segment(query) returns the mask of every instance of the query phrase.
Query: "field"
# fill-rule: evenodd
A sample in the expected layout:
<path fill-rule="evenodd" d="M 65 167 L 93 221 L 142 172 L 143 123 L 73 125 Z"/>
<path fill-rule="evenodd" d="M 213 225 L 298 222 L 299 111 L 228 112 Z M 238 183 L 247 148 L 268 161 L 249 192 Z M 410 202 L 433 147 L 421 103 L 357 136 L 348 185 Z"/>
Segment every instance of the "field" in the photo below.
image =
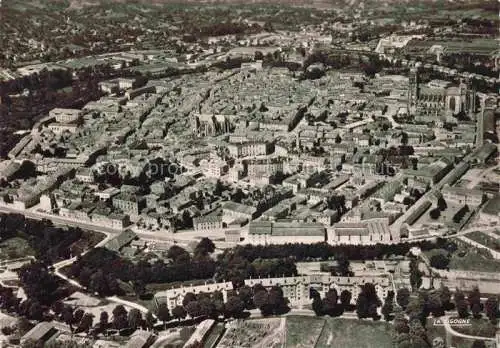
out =
<path fill-rule="evenodd" d="M 0 243 L 0 254 L 2 259 L 13 259 L 25 257 L 34 255 L 34 250 L 30 246 L 28 242 L 24 238 L 14 237 L 16 238 L 11 238 L 7 240 Z"/>
<path fill-rule="evenodd" d="M 321 318 L 297 316 L 287 317 L 286 326 L 286 346 L 288 347 L 305 348 L 314 347 L 317 340 L 320 335 L 322 330 L 325 325 L 325 319 Z"/>
<path fill-rule="evenodd" d="M 236 321 L 232 323 L 230 328 L 228 328 L 218 345 L 221 348 L 229 348 L 238 347 L 242 348 L 261 347 L 278 348 L 284 345 L 283 338 L 284 340 L 285 318 L 272 318 L 268 319 L 256 319 L 252 320 Z"/>
<path fill-rule="evenodd" d="M 472 232 L 465 235 L 466 237 L 491 249 L 496 251 L 500 251 L 500 240 L 490 237 L 490 236 L 478 231 L 474 231 L 476 232 Z"/>
<path fill-rule="evenodd" d="M 461 326 L 454 327 L 455 331 L 465 334 L 469 335 L 487 337 L 495 337 L 496 330 L 496 326 L 492 324 L 489 320 L 485 319 L 471 319 L 471 326 L 465 326 L 459 327 Z"/>
<path fill-rule="evenodd" d="M 450 261 L 449 266 L 450 269 L 455 269 L 471 271 L 496 272 L 500 269 L 500 261 L 494 259 L 490 256 L 485 256 L 482 252 L 471 246 L 461 247 L 455 252 L 453 254 Z"/>
<path fill-rule="evenodd" d="M 391 329 L 391 325 L 384 322 L 378 322 L 354 320 L 334 318 L 327 318 L 322 332 L 317 341 L 315 348 L 342 348 L 346 347 L 367 348 L 387 348 L 392 347 Z M 305 322 L 303 326 L 307 329 L 310 325 Z"/>
<path fill-rule="evenodd" d="M 433 318 L 428 318 L 426 326 L 427 335 L 431 343 L 435 338 L 440 337 L 446 341 L 446 331 L 444 326 L 437 326 L 433 325 Z M 446 342 L 446 346 L 452 346 L 458 348 L 470 348 L 473 342 L 471 340 L 455 336 L 453 336 L 450 342 Z"/>

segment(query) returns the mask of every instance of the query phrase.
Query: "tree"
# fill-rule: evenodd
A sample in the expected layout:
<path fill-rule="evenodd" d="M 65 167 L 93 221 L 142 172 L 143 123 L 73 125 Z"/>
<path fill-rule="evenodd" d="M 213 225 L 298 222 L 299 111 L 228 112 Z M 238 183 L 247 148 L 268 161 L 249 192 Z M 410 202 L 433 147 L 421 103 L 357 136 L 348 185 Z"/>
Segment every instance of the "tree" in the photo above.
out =
<path fill-rule="evenodd" d="M 440 300 L 444 310 L 450 310 L 453 308 L 453 304 L 451 302 L 451 292 L 447 286 L 441 285 L 440 289 L 438 289 L 439 297 L 440 295 Z"/>
<path fill-rule="evenodd" d="M 85 313 L 80 322 L 77 329 L 77 332 L 88 332 L 92 326 L 93 324 L 93 315 L 90 313 Z"/>
<path fill-rule="evenodd" d="M 472 344 L 471 348 L 485 348 L 487 347 L 485 341 L 479 340 L 474 340 L 473 344 Z"/>
<path fill-rule="evenodd" d="M 260 290 L 255 293 L 254 294 L 253 301 L 256 307 L 260 309 L 263 315 L 267 315 L 271 314 L 272 310 L 270 312 L 269 307 L 269 295 L 267 291 L 265 290 Z"/>
<path fill-rule="evenodd" d="M 467 318 L 469 315 L 467 303 L 465 299 L 465 295 L 461 291 L 457 289 L 454 296 L 454 300 L 456 309 L 460 318 Z"/>
<path fill-rule="evenodd" d="M 481 299 L 481 295 L 479 291 L 478 287 L 474 287 L 474 289 L 469 293 L 468 298 L 470 309 L 474 317 L 474 318 L 479 319 L 481 316 L 482 308 Z"/>
<path fill-rule="evenodd" d="M 437 201 L 437 206 L 441 212 L 447 209 L 447 205 L 446 201 L 443 196 L 440 196 Z"/>
<path fill-rule="evenodd" d="M 98 293 L 101 296 L 105 296 L 110 294 L 110 293 L 106 277 L 102 269 L 98 269 L 96 273 L 92 274 L 90 278 L 89 289 L 94 292 Z"/>
<path fill-rule="evenodd" d="M 418 259 L 417 258 L 413 258 L 410 262 L 410 281 L 413 291 L 415 291 L 420 288 L 420 287 L 422 283 L 422 276 L 420 271 L 418 267 L 419 263 Z"/>
<path fill-rule="evenodd" d="M 408 143 L 409 138 L 407 133 L 406 132 L 402 132 L 401 135 L 401 144 L 403 145 L 407 145 Z"/>
<path fill-rule="evenodd" d="M 125 329 L 128 325 L 127 312 L 123 305 L 117 305 L 113 310 L 113 327 L 118 330 Z"/>
<path fill-rule="evenodd" d="M 416 319 L 420 320 L 423 325 L 428 315 L 427 308 L 426 309 L 427 303 L 427 294 L 423 292 L 419 292 L 416 296 L 411 297 L 407 307 L 406 306 L 406 311 L 410 319 L 410 321 Z"/>
<path fill-rule="evenodd" d="M 54 275 L 50 273 L 45 265 L 40 262 L 34 263 L 23 265 L 18 273 L 21 284 L 29 299 L 38 301 L 42 305 L 50 305 L 54 300 L 54 294 L 57 293 L 58 286 L 58 281 Z"/>
<path fill-rule="evenodd" d="M 248 286 L 241 286 L 238 291 L 238 295 L 243 302 L 245 306 L 246 309 L 252 309 L 254 306 L 252 296 L 252 289 Z"/>
<path fill-rule="evenodd" d="M 267 304 L 268 304 L 269 300 L 268 298 L 268 294 L 265 288 L 261 289 L 255 289 L 254 287 L 254 292 L 253 301 L 254 305 L 258 308 L 262 307 Z"/>
<path fill-rule="evenodd" d="M 371 283 L 366 283 L 361 286 L 361 290 L 358 296 L 356 306 L 356 311 L 359 318 L 364 318 L 373 317 L 374 319 L 378 319 L 377 308 L 381 303 L 376 293 L 375 286 Z"/>
<path fill-rule="evenodd" d="M 225 305 L 225 310 L 227 314 L 227 316 L 235 318 L 240 318 L 245 308 L 245 304 L 241 299 L 239 296 L 229 296 L 227 302 Z"/>
<path fill-rule="evenodd" d="M 23 335 L 33 328 L 34 325 L 27 319 L 25 317 L 21 317 L 17 319 L 17 321 L 16 326 L 19 331 L 19 334 Z"/>
<path fill-rule="evenodd" d="M 70 326 L 71 330 L 72 330 L 72 326 L 74 321 L 73 313 L 73 309 L 69 306 L 65 306 L 62 311 L 61 315 L 64 322 Z"/>
<path fill-rule="evenodd" d="M 338 299 L 337 291 L 335 289 L 331 289 L 325 294 L 325 298 L 323 300 L 323 312 L 328 315 L 333 316 L 335 315 L 338 309 L 337 303 Z"/>
<path fill-rule="evenodd" d="M 409 333 L 410 329 L 409 328 L 408 321 L 405 317 L 403 312 L 399 310 L 395 313 L 393 325 L 395 330 L 397 334 L 405 333 Z"/>
<path fill-rule="evenodd" d="M 407 306 L 410 301 L 410 290 L 407 289 L 409 288 L 400 288 L 397 293 L 396 296 L 396 302 L 404 309 L 406 309 Z"/>
<path fill-rule="evenodd" d="M 164 326 L 165 325 L 167 321 L 171 320 L 171 317 L 169 309 L 166 303 L 160 303 L 159 307 L 158 305 L 157 315 L 158 319 L 163 322 Z"/>
<path fill-rule="evenodd" d="M 208 238 L 205 237 L 200 240 L 200 242 L 196 245 L 195 250 L 195 254 L 200 254 L 205 255 L 213 253 L 215 250 L 215 244 Z"/>
<path fill-rule="evenodd" d="M 51 306 L 52 311 L 57 315 L 60 315 L 64 307 L 64 303 L 63 302 L 58 300 L 59 301 L 55 301 Z"/>
<path fill-rule="evenodd" d="M 287 302 L 285 298 L 284 297 L 283 290 L 278 286 L 273 286 L 269 291 L 268 295 L 269 306 L 269 310 L 273 312 L 271 313 L 278 314 L 283 314 L 289 311 L 289 307 L 287 306 Z"/>
<path fill-rule="evenodd" d="M 34 303 L 33 301 L 29 307 L 28 314 L 28 316 L 29 318 L 34 320 L 41 321 L 43 317 L 43 314 L 44 312 L 42 307 L 38 301 L 34 301 Z"/>
<path fill-rule="evenodd" d="M 430 266 L 438 269 L 445 269 L 447 268 L 450 261 L 448 257 L 441 253 L 433 255 L 430 259 Z"/>
<path fill-rule="evenodd" d="M 136 295 L 136 296 L 140 298 L 144 296 L 146 292 L 146 288 L 144 282 L 140 279 L 138 280 L 136 280 L 133 284 L 134 291 Z"/>
<path fill-rule="evenodd" d="M 384 317 L 384 320 L 388 321 L 392 320 L 393 305 L 394 299 L 394 293 L 392 290 L 388 292 L 381 310 Z"/>
<path fill-rule="evenodd" d="M 155 325 L 156 320 L 153 315 L 150 311 L 148 311 L 145 317 L 145 326 L 148 330 L 152 330 L 154 327 L 154 323 Z"/>
<path fill-rule="evenodd" d="M 464 207 L 463 207 L 454 215 L 452 219 L 456 224 L 460 223 L 460 222 L 467 212 L 469 212 L 469 209 L 468 205 L 464 205 Z"/>
<path fill-rule="evenodd" d="M 358 297 L 356 303 L 356 311 L 358 318 L 362 319 L 365 318 L 369 317 L 369 308 L 370 304 L 368 299 L 366 295 L 362 292 L 358 295 Z"/>
<path fill-rule="evenodd" d="M 441 298 L 441 295 L 439 291 L 432 291 L 434 292 L 429 293 L 427 298 L 427 302 L 426 309 L 435 317 L 439 317 L 444 315 L 445 314 L 444 309 Z"/>
<path fill-rule="evenodd" d="M 348 290 L 343 290 L 340 295 L 340 301 L 344 309 L 347 309 L 349 306 L 351 301 L 352 295 L 350 291 Z"/>
<path fill-rule="evenodd" d="M 396 332 L 393 339 L 394 347 L 401 348 L 414 348 L 411 342 L 410 336 L 409 333 L 405 333 L 397 334 Z"/>
<path fill-rule="evenodd" d="M 318 296 L 313 299 L 312 308 L 316 315 L 319 316 L 323 315 L 325 313 L 323 312 L 324 306 L 323 301 L 320 296 Z"/>
<path fill-rule="evenodd" d="M 187 307 L 187 305 L 191 302 L 196 301 L 196 295 L 194 293 L 190 292 L 188 292 L 184 297 L 183 301 L 182 303 L 183 307 Z"/>
<path fill-rule="evenodd" d="M 218 314 L 216 308 L 215 304 L 215 300 L 209 296 L 203 298 L 198 301 L 200 306 L 200 316 L 206 316 L 214 318 L 216 318 Z"/>
<path fill-rule="evenodd" d="M 187 314 L 186 310 L 181 306 L 177 306 L 172 309 L 172 314 L 174 318 L 180 321 L 180 320 L 185 318 Z"/>
<path fill-rule="evenodd" d="M 499 306 L 499 301 L 497 296 L 490 296 L 487 300 L 485 304 L 485 311 L 486 315 L 490 321 L 494 324 L 496 323 L 497 319 L 500 315 Z"/>
<path fill-rule="evenodd" d="M 195 318 L 200 316 L 202 313 L 202 309 L 199 302 L 197 301 L 190 301 L 185 308 L 187 313 L 191 318 Z"/>
<path fill-rule="evenodd" d="M 425 329 L 422 324 L 420 320 L 412 320 L 409 325 L 410 331 L 409 330 L 410 339 L 412 342 L 414 347 L 427 347 L 429 346 L 427 334 Z"/>
<path fill-rule="evenodd" d="M 134 308 L 130 310 L 128 314 L 128 327 L 133 329 L 137 329 L 142 323 L 142 313 L 137 309 Z"/>
<path fill-rule="evenodd" d="M 172 245 L 169 249 L 167 253 L 167 257 L 171 259 L 176 263 L 180 263 L 190 259 L 190 256 L 188 252 L 183 248 L 177 245 Z"/>
<path fill-rule="evenodd" d="M 440 209 L 438 208 L 434 208 L 436 209 L 431 209 L 429 212 L 429 217 L 430 215 L 431 219 L 436 220 L 440 217 L 441 213 Z"/>
<path fill-rule="evenodd" d="M 338 272 L 340 276 L 350 276 L 352 272 L 350 270 L 350 265 L 349 261 L 345 256 L 344 254 L 340 254 L 336 259 Z"/>
<path fill-rule="evenodd" d="M 109 316 L 108 312 L 104 311 L 100 313 L 100 317 L 99 322 L 101 326 L 102 329 L 104 329 L 108 327 L 109 323 L 108 324 Z"/>
<path fill-rule="evenodd" d="M 74 323 L 77 324 L 81 321 L 85 313 L 82 309 L 78 309 L 74 312 L 73 317 L 74 315 Z"/>

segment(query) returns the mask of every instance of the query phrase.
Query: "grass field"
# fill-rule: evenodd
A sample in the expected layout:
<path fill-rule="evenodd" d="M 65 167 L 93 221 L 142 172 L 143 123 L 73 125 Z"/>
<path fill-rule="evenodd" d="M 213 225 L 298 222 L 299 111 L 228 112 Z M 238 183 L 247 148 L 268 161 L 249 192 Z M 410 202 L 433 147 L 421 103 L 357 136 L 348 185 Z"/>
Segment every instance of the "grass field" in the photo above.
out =
<path fill-rule="evenodd" d="M 392 347 L 391 329 L 391 325 L 384 322 L 376 322 L 334 318 L 324 318 L 324 326 L 314 348 L 342 348 L 346 347 L 367 348 L 388 348 Z M 313 320 L 318 320 L 318 318 L 304 318 L 303 323 L 300 327 L 302 333 L 307 332 L 304 336 L 310 337 L 309 332 L 313 332 Z M 293 345 L 289 344 L 287 339 L 287 348 L 298 347 L 307 347 L 306 342 L 298 342 Z M 300 333 L 294 335 L 300 335 Z"/>
<path fill-rule="evenodd" d="M 446 331 L 444 326 L 437 326 L 433 325 L 433 318 L 428 318 L 427 320 L 426 329 L 427 335 L 431 343 L 435 338 L 440 337 L 446 341 Z M 451 346 L 457 348 L 470 348 L 473 342 L 472 340 L 461 338 L 462 337 L 453 336 L 450 342 L 446 342 L 446 347 Z"/>
<path fill-rule="evenodd" d="M 0 254 L 2 259 L 13 259 L 25 257 L 34 255 L 34 251 L 26 240 L 18 237 L 14 237 L 0 243 Z"/>
<path fill-rule="evenodd" d="M 500 261 L 494 259 L 490 256 L 485 256 L 475 248 L 471 246 L 466 247 L 462 246 L 462 243 L 458 243 L 459 247 L 457 251 L 453 253 L 449 265 L 449 269 L 472 271 L 493 272 L 497 272 L 500 267 Z"/>
<path fill-rule="evenodd" d="M 455 331 L 465 334 L 475 336 L 490 337 L 494 337 L 496 333 L 496 326 L 486 319 L 475 319 L 471 318 L 471 326 L 461 326 L 454 327 Z"/>
<path fill-rule="evenodd" d="M 286 318 L 286 347 L 307 348 L 314 347 L 316 342 L 318 339 L 325 324 L 325 319 L 321 318 L 298 316 L 291 316 Z"/>
<path fill-rule="evenodd" d="M 465 236 L 470 239 L 490 248 L 496 251 L 500 251 L 500 240 L 490 237 L 490 236 L 479 231 L 475 231 L 467 234 Z"/>

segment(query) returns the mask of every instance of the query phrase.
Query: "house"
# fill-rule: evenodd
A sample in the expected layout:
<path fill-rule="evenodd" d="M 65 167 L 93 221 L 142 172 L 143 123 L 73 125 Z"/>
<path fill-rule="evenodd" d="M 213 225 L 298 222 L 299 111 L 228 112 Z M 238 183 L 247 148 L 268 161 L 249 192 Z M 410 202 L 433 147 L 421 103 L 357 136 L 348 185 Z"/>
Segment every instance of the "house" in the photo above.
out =
<path fill-rule="evenodd" d="M 127 229 L 107 242 L 104 246 L 105 248 L 109 250 L 118 252 L 119 251 L 125 246 L 130 243 L 134 240 L 138 238 L 136 234 L 131 230 Z"/>
<path fill-rule="evenodd" d="M 152 332 L 139 329 L 130 335 L 130 339 L 125 346 L 125 348 L 147 348 L 151 346 L 154 341 L 155 341 L 156 337 Z"/>
<path fill-rule="evenodd" d="M 223 227 L 222 216 L 218 215 L 209 215 L 205 216 L 197 217 L 193 218 L 193 226 L 195 231 L 213 230 L 222 229 Z"/>
<path fill-rule="evenodd" d="M 460 204 L 467 205 L 475 207 L 481 205 L 484 200 L 484 196 L 485 196 L 483 192 L 479 190 L 468 189 L 459 187 L 455 187 L 445 186 L 441 192 L 444 199 L 448 201 L 452 201 Z"/>
<path fill-rule="evenodd" d="M 223 213 L 224 217 L 229 217 L 231 221 L 235 218 L 244 218 L 249 221 L 255 218 L 257 214 L 257 209 L 254 207 L 234 202 L 230 201 L 231 202 L 226 202 L 223 206 Z"/>
<path fill-rule="evenodd" d="M 64 324 L 54 321 L 49 322 L 42 322 L 38 324 L 25 334 L 21 339 L 21 345 L 25 346 L 24 345 L 28 342 L 33 342 L 36 346 L 40 345 L 41 346 L 53 341 L 57 338 L 57 336 L 63 333 L 71 333 L 70 327 Z"/>
<path fill-rule="evenodd" d="M 90 168 L 85 167 L 81 167 L 77 169 L 75 176 L 76 179 L 82 182 L 87 183 L 93 183 L 95 179 L 94 173 L 92 169 Z"/>
<path fill-rule="evenodd" d="M 239 243 L 241 240 L 241 232 L 238 230 L 226 230 L 225 233 L 225 242 L 228 243 Z"/>
<path fill-rule="evenodd" d="M 146 207 L 146 201 L 144 198 L 133 193 L 125 192 L 122 189 L 122 192 L 112 198 L 112 203 L 114 207 L 123 211 L 131 215 L 138 215 L 142 209 Z"/>
<path fill-rule="evenodd" d="M 333 244 L 341 244 L 366 245 L 380 243 L 390 243 L 394 240 L 389 228 L 389 223 L 387 218 L 374 218 L 372 219 L 364 220 L 360 222 L 344 222 L 335 224 L 328 232 L 328 243 Z"/>
<path fill-rule="evenodd" d="M 219 290 L 222 294 L 225 302 L 227 301 L 227 293 L 233 290 L 233 282 L 224 282 L 222 283 L 218 283 L 208 284 L 193 286 L 188 286 L 179 288 L 175 288 L 163 291 L 157 292 L 154 296 L 154 304 L 156 308 L 162 303 L 166 303 L 170 310 L 178 305 L 181 306 L 184 298 L 187 293 L 192 293 L 196 295 L 202 293 L 211 293 Z"/>
<path fill-rule="evenodd" d="M 311 243 L 326 242 L 326 234 L 325 227 L 320 223 L 295 222 L 285 221 L 254 221 L 249 224 L 248 238 L 244 241 L 251 244 L 275 244 L 298 243 Z"/>

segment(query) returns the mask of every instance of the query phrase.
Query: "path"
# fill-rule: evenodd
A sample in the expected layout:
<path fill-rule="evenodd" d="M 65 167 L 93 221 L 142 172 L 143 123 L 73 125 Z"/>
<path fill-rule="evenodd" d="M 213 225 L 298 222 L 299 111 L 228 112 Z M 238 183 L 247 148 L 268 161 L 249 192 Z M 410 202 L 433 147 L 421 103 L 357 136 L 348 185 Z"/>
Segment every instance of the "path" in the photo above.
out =
<path fill-rule="evenodd" d="M 71 279 L 61 272 L 61 269 L 72 264 L 76 261 L 77 257 L 76 256 L 69 259 L 58 262 L 52 265 L 54 269 L 54 274 L 59 277 L 63 279 L 72 285 L 81 289 L 86 289 L 80 283 L 73 279 Z M 134 302 L 129 301 L 121 299 L 116 296 L 106 297 L 106 299 L 112 302 L 123 305 L 133 308 L 137 309 L 145 314 L 149 312 L 147 308 Z M 115 237 L 115 235 L 110 233 L 106 233 L 106 237 L 91 249 L 85 251 L 82 255 L 86 254 L 88 252 L 94 248 L 103 246 L 111 239 Z"/>

